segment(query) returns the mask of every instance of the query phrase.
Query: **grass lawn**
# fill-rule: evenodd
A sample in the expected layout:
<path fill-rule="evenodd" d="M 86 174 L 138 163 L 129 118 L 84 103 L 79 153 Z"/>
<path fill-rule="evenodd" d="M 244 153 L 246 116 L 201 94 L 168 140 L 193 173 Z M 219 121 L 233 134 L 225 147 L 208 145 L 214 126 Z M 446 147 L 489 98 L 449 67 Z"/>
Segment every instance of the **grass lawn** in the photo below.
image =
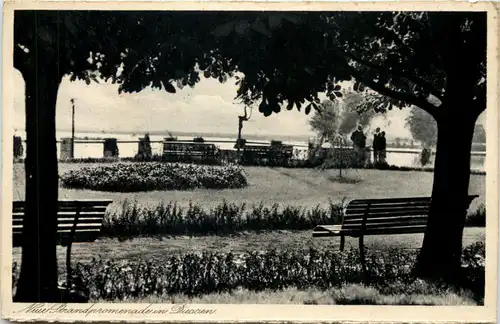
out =
<path fill-rule="evenodd" d="M 422 196 L 430 196 L 432 188 L 433 174 L 429 172 L 366 170 L 349 170 L 345 173 L 351 181 L 340 183 L 334 179 L 339 174 L 336 170 L 294 169 L 254 167 L 245 167 L 250 186 L 242 189 L 175 191 L 157 191 L 130 193 L 120 193 L 79 190 L 60 188 L 59 194 L 61 199 L 76 199 L 109 198 L 120 204 L 124 199 L 135 199 L 142 203 L 154 203 L 160 201 L 175 201 L 182 205 L 186 205 L 190 202 L 207 205 L 214 205 L 225 199 L 230 202 L 251 204 L 261 202 L 267 205 L 275 203 L 282 205 L 299 205 L 305 207 L 313 207 L 319 204 L 326 206 L 330 198 L 333 202 L 338 202 L 344 198 L 350 199 L 361 198 L 376 198 Z M 469 194 L 477 194 L 481 196 L 472 203 L 470 211 L 474 211 L 480 204 L 484 204 L 485 198 L 485 175 L 471 175 L 469 190 Z M 14 163 L 14 171 L 13 196 L 15 200 L 23 200 L 25 193 L 25 180 L 24 165 L 20 163 Z M 85 166 L 89 166 L 93 164 L 82 164 L 60 163 L 58 172 L 62 174 L 67 171 Z"/>
<path fill-rule="evenodd" d="M 106 259 L 137 261 L 153 259 L 157 261 L 168 258 L 177 253 L 206 251 L 242 253 L 248 251 L 256 251 L 270 249 L 307 249 L 311 247 L 324 247 L 339 250 L 339 238 L 312 238 L 310 231 L 291 232 L 286 230 L 262 233 L 242 233 L 238 235 L 226 236 L 138 238 L 121 242 L 115 239 L 102 239 L 92 243 L 73 244 L 72 261 L 87 263 L 99 256 Z M 439 289 L 420 288 L 417 292 L 385 294 L 372 287 L 355 284 L 347 284 L 341 287 L 324 290 L 315 288 L 304 289 L 288 288 L 280 290 L 251 291 L 246 289 L 239 289 L 229 292 L 204 294 L 196 297 L 182 294 L 166 295 L 153 295 L 135 300 L 117 300 L 113 302 L 197 304 L 221 303 L 227 304 L 330 304 L 415 305 L 477 305 L 478 301 L 469 292 L 463 291 L 458 292 Z M 368 249 L 384 251 L 392 248 L 411 249 L 420 248 L 423 237 L 422 233 L 384 236 L 369 236 L 364 239 Z M 484 241 L 485 237 L 484 228 L 465 228 L 463 244 L 466 246 L 478 241 Z M 58 247 L 58 262 L 60 273 L 60 279 L 65 280 L 65 248 Z M 357 239 L 346 238 L 346 249 L 357 248 Z M 16 247 L 13 251 L 13 261 L 21 263 L 21 249 Z M 91 300 L 91 302 L 109 302 L 109 300 Z"/>
<path fill-rule="evenodd" d="M 121 242 L 116 239 L 101 239 L 91 243 L 77 243 L 72 246 L 72 261 L 77 262 L 90 262 L 92 258 L 100 256 L 106 258 L 132 260 L 140 260 L 168 258 L 173 253 L 179 253 L 201 251 L 226 252 L 241 253 L 247 251 L 259 251 L 271 249 L 307 249 L 311 247 L 329 247 L 335 250 L 339 250 L 340 238 L 336 237 L 330 238 L 313 238 L 311 231 L 275 231 L 263 233 L 244 233 L 229 236 L 171 237 L 147 238 L 137 238 Z M 365 237 L 365 245 L 368 249 L 385 250 L 393 248 L 414 249 L 420 248 L 423 240 L 423 234 L 402 234 L 396 235 L 369 236 Z M 485 241 L 485 233 L 484 228 L 465 228 L 463 242 L 464 247 L 478 241 Z M 65 269 L 66 248 L 58 246 L 58 261 L 61 270 Z M 345 249 L 358 248 L 358 240 L 354 238 L 346 238 Z M 21 259 L 21 248 L 13 248 L 13 261 L 20 263 Z"/>
<path fill-rule="evenodd" d="M 452 292 L 444 291 L 438 294 L 401 294 L 385 295 L 373 288 L 355 284 L 351 284 L 340 288 L 324 290 L 313 289 L 301 290 L 295 288 L 291 288 L 275 291 L 270 290 L 258 292 L 242 289 L 231 292 L 207 294 L 199 297 L 191 297 L 179 294 L 168 296 L 150 296 L 152 297 L 131 301 L 141 303 L 161 303 L 184 304 L 284 304 L 333 305 L 337 304 L 342 305 L 358 305 L 362 304 L 377 305 L 437 305 L 474 306 L 478 304 L 467 294 L 459 294 Z M 125 302 L 130 303 L 131 299 L 123 301 L 117 300 L 118 303 Z M 107 302 L 105 301 L 95 300 L 94 302 Z"/>

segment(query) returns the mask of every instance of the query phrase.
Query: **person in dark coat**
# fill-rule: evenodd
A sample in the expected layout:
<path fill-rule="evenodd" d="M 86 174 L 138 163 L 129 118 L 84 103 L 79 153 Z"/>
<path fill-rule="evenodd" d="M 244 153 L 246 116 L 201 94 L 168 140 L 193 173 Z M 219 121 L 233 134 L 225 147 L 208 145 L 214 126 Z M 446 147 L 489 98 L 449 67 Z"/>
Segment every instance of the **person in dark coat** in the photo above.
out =
<path fill-rule="evenodd" d="M 380 138 L 381 136 L 379 127 L 377 127 L 375 131 L 372 147 L 373 148 L 373 152 L 374 164 L 378 164 L 380 161 Z"/>
<path fill-rule="evenodd" d="M 385 131 L 384 131 L 382 132 L 381 132 L 379 140 L 380 140 L 379 146 L 380 152 L 380 163 L 386 164 L 386 142 Z"/>
<path fill-rule="evenodd" d="M 363 132 L 362 126 L 360 125 L 359 125 L 356 131 L 352 133 L 351 138 L 352 141 L 354 145 L 354 147 L 356 158 L 356 164 L 360 165 L 364 165 L 365 159 L 366 137 Z"/>

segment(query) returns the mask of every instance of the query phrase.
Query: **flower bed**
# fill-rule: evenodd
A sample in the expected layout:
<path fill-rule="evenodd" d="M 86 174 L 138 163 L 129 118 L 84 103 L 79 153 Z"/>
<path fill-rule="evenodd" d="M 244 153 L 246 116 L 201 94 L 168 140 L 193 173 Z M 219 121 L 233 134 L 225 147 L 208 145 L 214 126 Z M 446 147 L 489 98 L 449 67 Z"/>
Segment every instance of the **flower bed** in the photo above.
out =
<path fill-rule="evenodd" d="M 329 207 L 318 206 L 311 208 L 304 208 L 299 206 L 274 204 L 266 207 L 262 202 L 251 205 L 230 203 L 224 200 L 212 208 L 190 203 L 187 208 L 182 208 L 175 202 L 163 202 L 153 205 L 145 205 L 125 200 L 121 206 L 106 213 L 100 235 L 107 237 L 132 238 L 139 236 L 172 235 L 204 235 L 211 234 L 224 235 L 244 231 L 300 230 L 311 230 L 318 225 L 332 225 L 341 224 L 345 200 L 340 203 L 329 202 Z M 485 209 L 482 204 L 477 210 L 467 216 L 466 227 L 485 226 Z"/>
<path fill-rule="evenodd" d="M 216 234 L 221 235 L 244 231 L 281 230 L 309 230 L 320 224 L 339 224 L 342 216 L 343 203 L 337 204 L 330 202 L 329 208 L 323 208 L 319 206 L 309 209 L 298 206 L 281 206 L 277 204 L 270 206 L 265 206 L 261 203 L 250 206 L 223 201 L 210 209 L 199 205 L 191 204 L 186 208 L 181 208 L 174 202 L 165 203 L 161 202 L 155 205 L 142 205 L 135 202 L 124 201 L 121 207 L 106 214 L 101 231 L 101 235 L 111 237 L 131 238 L 143 235 L 193 235 Z"/>
<path fill-rule="evenodd" d="M 119 261 L 98 259 L 86 264 L 77 264 L 74 271 L 73 282 L 76 290 L 93 300 L 124 300 L 154 295 L 161 296 L 182 293 L 188 295 L 197 295 L 218 292 L 227 292 L 242 288 L 254 291 L 292 287 L 300 289 L 315 288 L 324 289 L 363 282 L 357 248 L 344 252 L 328 249 L 311 249 L 307 250 L 248 252 L 242 254 L 205 252 L 170 255 L 160 260 L 134 261 L 123 260 Z M 399 250 L 395 249 L 387 251 L 367 251 L 366 260 L 367 273 L 363 284 L 379 289 L 382 294 L 393 294 L 432 293 L 432 290 L 442 291 L 443 287 L 429 284 L 416 280 L 411 271 L 418 251 Z M 476 295 L 475 299 L 480 301 L 484 293 L 484 264 L 485 254 L 484 243 L 476 243 L 464 249 L 462 258 L 466 285 L 461 289 L 469 289 Z M 14 263 L 13 272 L 13 284 L 18 279 L 19 268 Z"/>
<path fill-rule="evenodd" d="M 161 190 L 189 190 L 201 188 L 210 189 L 243 188 L 248 184 L 243 169 L 237 166 L 205 166 L 188 164 L 168 163 L 149 163 L 139 162 L 137 163 L 119 163 L 108 165 L 87 167 L 67 172 L 61 176 L 62 187 L 77 189 L 86 189 L 103 191 L 126 192 Z"/>

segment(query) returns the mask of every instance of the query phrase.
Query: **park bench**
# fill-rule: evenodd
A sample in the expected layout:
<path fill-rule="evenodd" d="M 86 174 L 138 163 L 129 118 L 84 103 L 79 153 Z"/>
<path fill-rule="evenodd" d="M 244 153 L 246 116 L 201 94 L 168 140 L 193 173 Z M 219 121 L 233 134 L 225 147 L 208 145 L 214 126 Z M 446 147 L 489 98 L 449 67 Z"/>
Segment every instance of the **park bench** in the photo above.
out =
<path fill-rule="evenodd" d="M 283 165 L 287 163 L 289 159 L 293 156 L 293 145 L 281 145 L 245 145 L 243 149 L 243 161 L 250 164 L 264 165 L 268 164 L 273 165 Z"/>
<path fill-rule="evenodd" d="M 345 236 L 354 237 L 358 237 L 361 251 L 363 244 L 363 237 L 366 235 L 383 235 L 413 233 L 421 233 L 425 232 L 429 210 L 431 202 L 431 197 L 412 197 L 408 198 L 365 199 L 351 200 L 344 209 L 343 214 L 342 223 L 338 225 L 320 225 L 315 227 L 313 231 L 313 237 L 325 237 L 340 236 L 340 250 L 344 250 Z M 468 198 L 468 206 L 479 195 L 470 195 Z"/>
<path fill-rule="evenodd" d="M 187 162 L 213 160 L 217 160 L 217 148 L 214 144 L 204 143 L 200 143 L 164 142 L 163 153 L 163 160 L 170 162 Z"/>
<path fill-rule="evenodd" d="M 360 258 L 363 271 L 365 273 L 364 238 L 365 235 L 385 235 L 415 233 L 424 233 L 426 228 L 429 209 L 431 202 L 431 197 L 412 197 L 408 198 L 365 199 L 351 200 L 344 209 L 342 223 L 338 225 L 320 225 L 315 227 L 313 231 L 313 237 L 327 237 L 340 236 L 340 250 L 344 251 L 345 239 L 346 236 L 359 238 L 359 244 Z M 467 205 L 468 206 L 479 195 L 469 195 Z"/>
<path fill-rule="evenodd" d="M 113 200 L 59 200 L 57 219 L 57 245 L 67 246 L 66 261 L 68 284 L 71 277 L 71 248 L 73 243 L 92 242 L 96 240 L 100 233 L 106 209 Z M 22 238 L 23 220 L 25 209 L 25 201 L 13 201 L 12 223 L 13 233 L 13 246 L 18 247 L 22 246 Z"/>

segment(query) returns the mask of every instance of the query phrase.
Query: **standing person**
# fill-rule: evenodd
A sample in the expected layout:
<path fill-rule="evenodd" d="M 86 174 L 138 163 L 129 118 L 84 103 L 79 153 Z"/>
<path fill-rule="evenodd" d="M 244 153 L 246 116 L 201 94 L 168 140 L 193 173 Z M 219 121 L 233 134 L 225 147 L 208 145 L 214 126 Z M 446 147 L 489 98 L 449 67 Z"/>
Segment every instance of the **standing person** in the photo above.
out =
<path fill-rule="evenodd" d="M 356 158 L 356 164 L 361 166 L 364 165 L 365 157 L 366 137 L 363 132 L 362 127 L 363 126 L 359 125 L 356 131 L 352 133 L 351 138 L 352 141 L 354 145 L 355 154 Z"/>
<path fill-rule="evenodd" d="M 379 127 L 377 127 L 375 131 L 372 148 L 373 148 L 373 153 L 374 163 L 375 165 L 379 163 L 380 161 L 380 136 L 381 136 Z"/>
<path fill-rule="evenodd" d="M 379 138 L 380 142 L 380 163 L 385 164 L 386 164 L 386 144 L 385 131 L 382 131 Z"/>

